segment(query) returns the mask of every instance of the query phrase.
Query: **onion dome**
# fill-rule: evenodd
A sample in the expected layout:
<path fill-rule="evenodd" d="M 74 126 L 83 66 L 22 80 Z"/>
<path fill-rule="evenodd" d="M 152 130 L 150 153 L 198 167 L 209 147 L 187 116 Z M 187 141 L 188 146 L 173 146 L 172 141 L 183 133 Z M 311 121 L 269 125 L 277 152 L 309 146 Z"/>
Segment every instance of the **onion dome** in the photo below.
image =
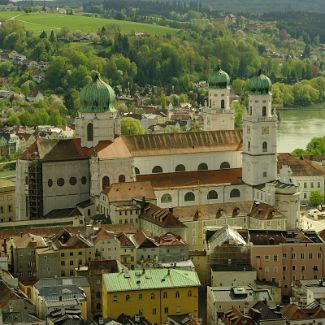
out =
<path fill-rule="evenodd" d="M 272 87 L 272 83 L 270 79 L 265 75 L 263 74 L 261 70 L 260 70 L 257 76 L 255 76 L 249 80 L 249 84 L 248 82 L 249 87 L 249 91 L 254 94 L 269 94 L 271 91 Z"/>
<path fill-rule="evenodd" d="M 211 88 L 224 89 L 229 87 L 230 83 L 230 78 L 228 74 L 219 67 L 214 71 L 214 73 L 210 75 L 208 79 L 209 87 Z"/>
<path fill-rule="evenodd" d="M 113 89 L 106 83 L 100 78 L 100 74 L 97 72 L 92 72 L 92 81 L 81 90 L 80 97 L 80 112 L 89 113 L 99 113 L 109 111 L 115 111 L 114 105 L 115 103 L 115 93 Z"/>

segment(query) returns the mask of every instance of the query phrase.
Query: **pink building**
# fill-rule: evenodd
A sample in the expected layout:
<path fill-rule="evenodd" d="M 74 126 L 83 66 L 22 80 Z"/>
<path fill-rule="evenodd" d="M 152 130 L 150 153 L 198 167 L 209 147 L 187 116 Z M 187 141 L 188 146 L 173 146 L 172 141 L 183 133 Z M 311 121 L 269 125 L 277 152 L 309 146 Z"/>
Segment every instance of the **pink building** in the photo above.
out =
<path fill-rule="evenodd" d="M 257 271 L 257 276 L 258 280 L 264 280 L 274 282 L 280 284 L 282 289 L 282 295 L 287 296 L 291 296 L 291 286 L 294 281 L 302 279 L 320 279 L 325 276 L 325 260 L 324 256 L 325 250 L 325 242 L 313 231 L 276 231 L 250 230 L 250 240 L 252 244 L 251 251 L 251 264 Z"/>

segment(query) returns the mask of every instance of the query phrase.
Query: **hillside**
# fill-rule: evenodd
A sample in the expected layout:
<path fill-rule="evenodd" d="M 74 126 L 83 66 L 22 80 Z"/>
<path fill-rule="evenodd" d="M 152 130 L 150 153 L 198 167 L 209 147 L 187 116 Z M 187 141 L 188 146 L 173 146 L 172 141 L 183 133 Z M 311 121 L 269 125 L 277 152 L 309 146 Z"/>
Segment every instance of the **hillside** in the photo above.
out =
<path fill-rule="evenodd" d="M 96 32 L 105 25 L 113 25 L 118 27 L 122 33 L 142 32 L 153 35 L 157 35 L 174 34 L 177 30 L 169 27 L 140 23 L 110 19 L 99 18 L 76 15 L 51 14 L 43 13 L 33 13 L 27 14 L 23 13 L 17 12 L 0 12 L 0 20 L 14 19 L 23 23 L 26 29 L 36 32 L 58 30 L 63 27 L 67 27 L 71 30 L 79 30 L 85 32 Z"/>

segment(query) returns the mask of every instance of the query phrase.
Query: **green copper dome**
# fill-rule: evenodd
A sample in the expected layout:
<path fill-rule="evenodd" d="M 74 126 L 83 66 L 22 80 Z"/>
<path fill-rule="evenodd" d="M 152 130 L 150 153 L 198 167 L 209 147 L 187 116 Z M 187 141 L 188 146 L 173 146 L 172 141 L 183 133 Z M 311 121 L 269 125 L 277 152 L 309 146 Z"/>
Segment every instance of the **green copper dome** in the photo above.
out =
<path fill-rule="evenodd" d="M 228 74 L 219 67 L 214 71 L 214 73 L 210 75 L 208 79 L 209 87 L 212 88 L 216 88 L 221 89 L 228 88 L 230 84 L 230 79 Z"/>
<path fill-rule="evenodd" d="M 97 72 L 92 73 L 92 81 L 81 90 L 80 97 L 80 112 L 89 113 L 99 113 L 109 111 L 115 111 L 114 105 L 115 103 L 115 93 L 113 89 L 106 83 L 100 78 L 100 74 Z"/>
<path fill-rule="evenodd" d="M 270 79 L 260 71 L 259 72 L 257 76 L 255 76 L 249 80 L 249 91 L 254 94 L 269 94 L 271 91 L 272 87 L 272 83 Z"/>

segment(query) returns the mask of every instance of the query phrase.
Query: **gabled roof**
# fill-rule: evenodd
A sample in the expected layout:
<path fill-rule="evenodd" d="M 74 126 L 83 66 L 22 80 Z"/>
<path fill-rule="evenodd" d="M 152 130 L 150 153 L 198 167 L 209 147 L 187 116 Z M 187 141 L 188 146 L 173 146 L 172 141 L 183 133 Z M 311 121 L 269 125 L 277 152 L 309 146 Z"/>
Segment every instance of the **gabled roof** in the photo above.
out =
<path fill-rule="evenodd" d="M 52 245 L 53 249 L 57 250 L 60 249 L 73 249 L 88 248 L 93 246 L 93 244 L 81 234 L 72 234 L 65 230 L 63 230 L 55 236 L 52 240 Z"/>
<path fill-rule="evenodd" d="M 107 231 L 106 229 L 102 228 L 100 228 L 98 232 L 94 235 L 93 243 L 96 244 L 99 240 L 108 239 L 114 239 L 115 237 L 115 233 L 113 232 Z"/>
<path fill-rule="evenodd" d="M 230 228 L 228 224 L 221 228 L 217 231 L 209 238 L 208 243 L 209 250 L 213 250 L 216 247 L 221 246 L 227 242 L 232 241 L 235 245 L 244 246 L 246 245 L 246 241 L 244 239 L 239 233 L 239 232 L 234 229 Z"/>
<path fill-rule="evenodd" d="M 231 169 L 216 170 L 200 171 L 189 171 L 173 173 L 165 173 L 142 175 L 137 175 L 136 177 L 137 181 L 150 181 L 154 189 L 168 188 L 173 187 L 191 187 L 201 185 L 212 185 L 229 184 L 236 185 L 241 184 L 242 168 L 233 168 Z"/>
<path fill-rule="evenodd" d="M 235 307 L 232 307 L 232 309 L 226 312 L 225 313 L 223 319 L 225 325 L 240 325 L 244 324 L 249 325 L 254 325 L 253 319 L 249 316 L 243 314 L 240 310 Z"/>
<path fill-rule="evenodd" d="M 121 243 L 121 247 L 126 247 L 135 248 L 135 246 L 133 242 L 131 240 L 128 235 L 124 233 L 120 233 L 117 237 L 117 238 L 120 242 Z"/>
<path fill-rule="evenodd" d="M 249 216 L 262 220 L 269 220 L 277 218 L 285 218 L 285 216 L 283 215 L 273 207 L 272 206 L 265 203 L 254 202 L 250 211 Z"/>
<path fill-rule="evenodd" d="M 20 311 L 22 312 L 4 312 L 3 315 L 3 324 L 30 324 L 28 323 L 38 324 L 42 322 L 44 322 L 43 321 L 35 316 L 24 311 Z"/>
<path fill-rule="evenodd" d="M 254 320 L 265 321 L 283 319 L 283 318 L 281 314 L 282 313 L 276 312 L 269 307 L 265 302 L 261 301 L 259 301 L 249 310 L 249 314 Z"/>
<path fill-rule="evenodd" d="M 107 195 L 109 202 L 116 202 L 131 201 L 134 199 L 138 199 L 140 200 L 144 198 L 147 200 L 155 200 L 156 196 L 150 182 L 148 181 L 141 182 L 137 182 L 115 183 L 108 188 L 103 191 Z"/>
<path fill-rule="evenodd" d="M 158 246 L 154 239 L 153 239 L 149 237 L 142 231 L 138 231 L 137 233 L 129 236 L 130 240 L 132 241 L 134 245 L 137 249 L 146 248 L 154 248 L 158 247 Z"/>
<path fill-rule="evenodd" d="M 174 216 L 174 214 L 168 209 L 164 209 L 157 206 L 149 202 L 143 210 L 142 215 L 141 213 L 140 218 L 142 218 L 161 227 L 170 228 L 185 228 L 186 226 Z"/>
<path fill-rule="evenodd" d="M 300 158 L 287 153 L 281 153 L 277 155 L 278 161 L 278 170 L 280 170 L 283 165 L 289 165 L 292 171 L 292 176 L 324 176 L 325 172 L 323 171 L 325 170 L 320 167 L 315 166 L 312 162 L 306 159 L 302 159 Z"/>
<path fill-rule="evenodd" d="M 104 274 L 103 279 L 104 287 L 107 292 L 118 292 L 125 291 L 142 290 L 162 288 L 173 288 L 196 287 L 200 286 L 200 281 L 195 271 L 188 271 L 176 269 L 147 269 L 143 270 L 140 270 L 116 273 Z"/>
<path fill-rule="evenodd" d="M 242 150 L 242 130 L 222 130 L 218 131 L 181 133 L 150 134 L 131 136 L 121 136 L 114 140 L 113 144 L 101 151 L 99 157 L 102 158 L 109 158 L 136 157 L 192 153 L 215 152 L 234 151 L 238 151 Z"/>
<path fill-rule="evenodd" d="M 28 248 L 28 247 L 37 249 L 38 248 L 47 247 L 47 245 L 43 237 L 41 236 L 34 235 L 30 233 L 26 233 L 28 234 L 23 234 L 20 236 L 15 237 L 11 238 L 11 242 L 12 242 L 14 248 Z"/>
<path fill-rule="evenodd" d="M 186 243 L 182 238 L 181 236 L 178 236 L 172 233 L 169 232 L 159 237 L 155 238 L 157 243 L 160 245 L 158 246 L 182 246 L 186 245 Z"/>
<path fill-rule="evenodd" d="M 294 304 L 288 304 L 281 309 L 281 312 L 284 317 L 289 320 L 305 320 L 314 319 L 325 318 L 325 311 L 323 311 L 321 307 L 311 308 L 309 309 L 305 308 L 301 308 L 298 306 Z"/>

